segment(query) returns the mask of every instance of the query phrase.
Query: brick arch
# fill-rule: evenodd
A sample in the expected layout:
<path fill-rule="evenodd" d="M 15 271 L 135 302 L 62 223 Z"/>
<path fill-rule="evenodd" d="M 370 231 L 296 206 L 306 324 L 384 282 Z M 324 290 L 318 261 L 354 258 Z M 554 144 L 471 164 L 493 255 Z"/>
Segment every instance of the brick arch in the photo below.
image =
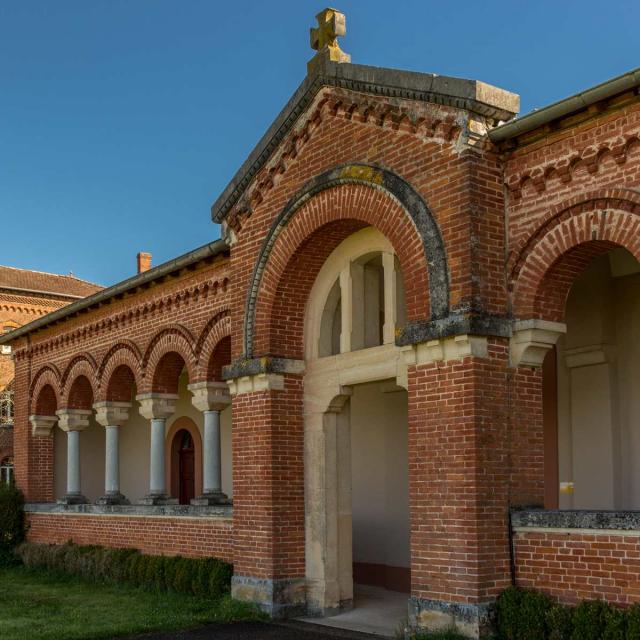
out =
<path fill-rule="evenodd" d="M 190 381 L 195 379 L 196 365 L 194 350 L 195 345 L 192 334 L 182 325 L 173 325 L 163 329 L 153 337 L 148 346 L 142 361 L 143 380 L 142 385 L 142 392 L 153 392 L 154 381 L 159 365 L 165 356 L 173 353 L 179 355 L 183 361 L 188 373 Z"/>
<path fill-rule="evenodd" d="M 91 395 L 94 400 L 97 396 L 97 376 L 96 378 L 97 367 L 96 363 L 92 356 L 88 354 L 80 354 L 72 359 L 67 366 L 61 378 L 61 405 L 65 407 L 69 406 L 70 393 L 75 381 L 78 377 L 83 376 L 88 380 L 91 390 Z M 86 408 L 84 406 L 75 408 Z"/>
<path fill-rule="evenodd" d="M 89 376 L 87 371 L 80 369 L 72 379 L 67 389 L 63 395 L 62 402 L 62 407 L 76 409 L 91 410 L 96 397 L 95 390 L 95 384 Z"/>
<path fill-rule="evenodd" d="M 99 387 L 98 400 L 106 400 L 107 390 L 111 379 L 114 373 L 120 366 L 127 366 L 130 370 L 137 388 L 140 388 L 142 383 L 142 374 L 141 363 L 142 357 L 140 351 L 135 343 L 129 340 L 122 340 L 108 350 L 102 360 L 97 371 L 97 378 Z"/>
<path fill-rule="evenodd" d="M 39 370 L 34 377 L 29 394 L 29 414 L 44 415 L 55 415 L 55 412 L 60 405 L 60 373 L 54 365 L 47 365 Z M 47 394 L 46 389 L 50 389 L 53 394 L 53 398 L 42 395 Z M 39 410 L 45 413 L 38 414 Z"/>
<path fill-rule="evenodd" d="M 195 350 L 197 360 L 196 365 L 196 378 L 194 382 L 209 380 L 211 358 L 212 358 L 218 346 L 223 339 L 231 336 L 231 319 L 229 310 L 225 309 L 211 318 L 201 333 L 198 339 Z"/>
<path fill-rule="evenodd" d="M 400 177 L 386 170 L 366 165 L 349 165 L 333 169 L 313 179 L 285 207 L 273 224 L 264 242 L 254 269 L 245 308 L 244 349 L 247 357 L 259 353 L 300 357 L 298 345 L 291 353 L 274 353 L 283 345 L 272 345 L 270 333 L 276 319 L 274 305 L 286 271 L 291 275 L 293 263 L 308 273 L 319 270 L 318 262 L 324 258 L 348 235 L 366 226 L 373 226 L 386 236 L 393 245 L 399 259 L 407 289 L 407 318 L 409 323 L 422 320 L 445 318 L 449 313 L 449 275 L 443 239 L 436 221 L 421 196 Z M 322 242 L 311 243 L 309 239 L 322 233 Z"/>
<path fill-rule="evenodd" d="M 574 205 L 555 218 L 552 223 L 547 225 L 544 233 L 536 236 L 535 241 L 527 244 L 511 273 L 513 311 L 516 318 L 539 318 L 555 321 L 563 321 L 566 299 L 572 284 L 593 259 L 617 247 L 624 247 L 640 261 L 640 204 L 627 201 L 624 208 L 619 207 L 619 202 L 600 200 L 595 202 L 585 202 Z M 606 208 L 610 204 L 617 208 Z"/>

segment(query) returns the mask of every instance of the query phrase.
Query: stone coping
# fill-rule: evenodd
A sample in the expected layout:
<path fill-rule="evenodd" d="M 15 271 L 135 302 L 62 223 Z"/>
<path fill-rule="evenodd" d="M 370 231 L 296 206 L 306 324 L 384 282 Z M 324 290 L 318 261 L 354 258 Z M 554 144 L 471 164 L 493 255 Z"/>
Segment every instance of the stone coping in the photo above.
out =
<path fill-rule="evenodd" d="M 146 517 L 171 517 L 200 518 L 233 518 L 233 507 L 229 505 L 201 506 L 189 505 L 105 505 L 85 504 L 69 505 L 54 503 L 26 503 L 25 508 L 25 513 L 81 515 L 102 515 Z"/>
<path fill-rule="evenodd" d="M 524 529 L 528 528 L 537 529 L 562 529 L 640 531 L 640 511 L 613 511 L 577 510 L 538 510 L 517 510 L 512 512 L 511 517 L 512 527 L 516 529 Z"/>

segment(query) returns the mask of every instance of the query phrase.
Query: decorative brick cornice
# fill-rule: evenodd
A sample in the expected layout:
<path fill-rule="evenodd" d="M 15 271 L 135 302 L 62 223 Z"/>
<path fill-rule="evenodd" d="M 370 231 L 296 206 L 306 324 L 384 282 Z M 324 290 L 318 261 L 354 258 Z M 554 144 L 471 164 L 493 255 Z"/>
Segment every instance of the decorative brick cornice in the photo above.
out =
<path fill-rule="evenodd" d="M 591 145 L 585 147 L 581 150 L 576 150 L 550 163 L 529 168 L 522 172 L 511 175 L 506 181 L 511 197 L 517 201 L 522 197 L 522 190 L 528 183 L 532 183 L 538 193 L 545 192 L 549 179 L 559 178 L 562 183 L 571 183 L 576 170 L 580 167 L 585 167 L 590 174 L 597 174 L 604 158 L 612 157 L 618 166 L 623 166 L 626 162 L 629 150 L 633 145 L 640 144 L 640 136 L 634 133 L 624 137 L 620 136 L 597 146 Z"/>

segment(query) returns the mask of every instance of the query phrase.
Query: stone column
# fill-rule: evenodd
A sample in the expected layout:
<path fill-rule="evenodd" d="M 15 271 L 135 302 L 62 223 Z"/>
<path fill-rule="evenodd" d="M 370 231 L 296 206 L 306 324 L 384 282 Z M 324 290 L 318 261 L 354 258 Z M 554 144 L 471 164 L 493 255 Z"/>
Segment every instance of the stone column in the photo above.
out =
<path fill-rule="evenodd" d="M 58 419 L 58 426 L 67 433 L 67 485 L 66 494 L 58 502 L 62 504 L 84 504 L 88 500 L 82 495 L 81 486 L 80 438 L 80 432 L 89 426 L 89 417 L 93 411 L 78 409 L 61 409 L 56 412 Z"/>
<path fill-rule="evenodd" d="M 203 476 L 203 494 L 192 500 L 191 504 L 200 506 L 216 504 L 223 504 L 228 502 L 228 496 L 222 492 L 221 473 L 220 412 L 231 404 L 231 399 L 227 382 L 197 382 L 187 386 L 193 395 L 191 400 L 194 407 L 203 412 L 204 416 Z"/>
<path fill-rule="evenodd" d="M 177 504 L 178 500 L 169 496 L 166 491 L 165 472 L 165 432 L 166 420 L 175 413 L 175 404 L 178 398 L 176 394 L 147 393 L 136 396 L 136 400 L 140 403 L 140 414 L 151 422 L 150 453 L 150 469 L 149 494 L 142 499 L 139 504 L 149 505 L 168 504 Z"/>
<path fill-rule="evenodd" d="M 397 320 L 396 315 L 396 299 L 397 295 L 396 286 L 395 255 L 390 252 L 384 252 L 382 256 L 384 284 L 384 311 L 383 344 L 395 344 L 395 333 Z"/>
<path fill-rule="evenodd" d="M 98 504 L 105 505 L 130 504 L 125 496 L 120 492 L 119 475 L 119 428 L 128 421 L 131 403 L 103 401 L 93 404 L 96 411 L 96 421 L 105 427 L 106 446 L 105 451 L 105 494 L 97 500 Z"/>

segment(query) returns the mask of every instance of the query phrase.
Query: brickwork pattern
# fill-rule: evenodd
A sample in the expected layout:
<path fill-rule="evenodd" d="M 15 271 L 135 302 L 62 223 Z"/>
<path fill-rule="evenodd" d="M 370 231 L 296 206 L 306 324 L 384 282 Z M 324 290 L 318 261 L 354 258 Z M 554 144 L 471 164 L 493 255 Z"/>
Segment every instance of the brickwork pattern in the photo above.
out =
<path fill-rule="evenodd" d="M 63 544 L 69 541 L 79 544 L 99 544 L 110 547 L 121 548 L 134 548 L 148 554 L 171 555 L 181 555 L 189 557 L 215 557 L 233 564 L 232 533 L 233 526 L 230 518 L 139 517 L 133 516 L 103 516 L 56 514 L 43 514 L 29 513 L 27 520 L 29 525 L 28 540 L 32 542 Z"/>
<path fill-rule="evenodd" d="M 617 533 L 609 535 L 600 533 L 596 535 L 580 532 L 537 532 L 516 532 L 514 540 L 517 582 L 520 586 L 543 591 L 562 603 L 575 604 L 582 600 L 603 599 L 623 606 L 640 602 L 640 537 Z"/>

